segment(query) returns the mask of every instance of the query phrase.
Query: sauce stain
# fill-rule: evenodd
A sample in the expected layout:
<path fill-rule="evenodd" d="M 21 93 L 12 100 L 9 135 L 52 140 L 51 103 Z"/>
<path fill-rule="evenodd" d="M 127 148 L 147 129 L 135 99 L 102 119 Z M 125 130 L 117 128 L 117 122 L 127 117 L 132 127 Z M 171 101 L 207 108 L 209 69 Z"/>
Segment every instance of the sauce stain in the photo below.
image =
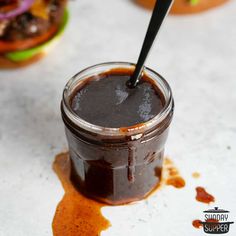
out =
<path fill-rule="evenodd" d="M 55 214 L 52 225 L 53 231 L 53 236 L 91 236 L 100 235 L 100 232 L 107 229 L 110 225 L 110 222 L 103 216 L 101 212 L 101 208 L 106 205 L 85 197 L 75 189 L 73 185 L 70 180 L 70 161 L 68 153 L 61 153 L 56 156 L 53 164 L 53 168 L 60 180 L 65 191 L 63 198 L 58 205 Z"/>
<path fill-rule="evenodd" d="M 176 188 L 181 188 L 185 187 L 185 180 L 181 177 L 179 172 L 177 168 L 175 167 L 173 162 L 169 158 L 165 158 L 164 163 L 164 172 L 166 172 L 165 175 L 166 175 L 165 182 L 166 185 L 170 185 Z"/>
<path fill-rule="evenodd" d="M 214 195 L 213 197 L 211 194 L 207 193 L 205 189 L 202 187 L 196 187 L 196 194 L 197 192 L 196 199 L 197 201 L 208 204 L 215 201 Z"/>
<path fill-rule="evenodd" d="M 170 185 L 176 188 L 183 188 L 185 185 L 185 181 L 182 177 L 178 176 L 174 176 L 176 177 L 172 177 L 168 179 L 167 178 L 166 184 L 169 185 Z"/>
<path fill-rule="evenodd" d="M 194 172 L 193 174 L 192 172 L 192 177 L 197 179 L 198 178 L 200 177 L 200 173 L 196 172 Z"/>
<path fill-rule="evenodd" d="M 171 159 L 167 158 L 164 159 L 164 165 L 166 166 L 174 164 L 173 163 Z"/>
<path fill-rule="evenodd" d="M 156 176 L 161 176 L 160 182 L 155 186 L 153 190 L 149 193 L 147 195 L 145 198 L 146 199 L 150 196 L 152 195 L 158 190 L 168 185 L 172 185 L 174 187 L 178 189 L 185 187 L 185 180 L 181 177 L 179 172 L 177 168 L 174 165 L 173 161 L 170 159 L 166 157 L 163 162 L 163 168 L 155 168 Z"/>
<path fill-rule="evenodd" d="M 193 220 L 192 223 L 193 227 L 198 228 L 198 229 L 202 227 L 201 220 L 195 219 L 197 220 Z"/>

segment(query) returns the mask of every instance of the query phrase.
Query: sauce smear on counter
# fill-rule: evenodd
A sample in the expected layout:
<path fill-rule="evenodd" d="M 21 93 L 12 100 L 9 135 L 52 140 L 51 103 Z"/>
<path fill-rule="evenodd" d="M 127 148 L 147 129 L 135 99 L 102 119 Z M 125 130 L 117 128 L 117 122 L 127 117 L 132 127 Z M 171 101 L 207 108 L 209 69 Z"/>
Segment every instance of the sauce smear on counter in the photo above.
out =
<path fill-rule="evenodd" d="M 64 196 L 57 207 L 55 215 L 52 223 L 53 233 L 54 236 L 74 236 L 95 235 L 99 235 L 101 231 L 107 229 L 110 225 L 109 221 L 105 218 L 103 216 L 101 212 L 101 208 L 106 205 L 87 198 L 85 197 L 75 189 L 69 178 L 70 174 L 70 161 L 68 153 L 61 153 L 56 156 L 53 166 L 54 171 L 55 171 L 59 178 L 65 191 Z"/>
<path fill-rule="evenodd" d="M 166 171 L 166 185 L 170 185 L 176 188 L 181 188 L 185 187 L 185 180 L 181 177 L 177 168 L 175 167 L 173 162 L 168 158 L 166 158 L 164 162 L 164 167 Z"/>

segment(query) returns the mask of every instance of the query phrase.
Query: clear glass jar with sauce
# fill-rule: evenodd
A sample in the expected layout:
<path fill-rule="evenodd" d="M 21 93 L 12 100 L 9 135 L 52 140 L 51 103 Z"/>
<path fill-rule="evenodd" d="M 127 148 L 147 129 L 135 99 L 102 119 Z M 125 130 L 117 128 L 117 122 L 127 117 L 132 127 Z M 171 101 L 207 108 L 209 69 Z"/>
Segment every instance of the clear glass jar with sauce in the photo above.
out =
<path fill-rule="evenodd" d="M 88 68 L 80 72 L 71 79 L 65 87 L 61 107 L 62 117 L 65 124 L 65 129 L 69 147 L 69 152 L 71 160 L 71 178 L 73 183 L 82 193 L 91 198 L 114 205 L 127 203 L 145 198 L 159 183 L 161 178 L 164 148 L 173 114 L 174 107 L 174 103 L 170 87 L 163 77 L 154 71 L 148 68 L 144 68 L 144 74 L 153 85 L 157 87 L 163 98 L 163 108 L 158 114 L 149 121 L 129 127 L 111 128 L 103 127 L 92 124 L 79 117 L 73 110 L 71 106 L 71 101 L 77 88 L 92 76 L 99 77 L 99 74 L 106 72 L 107 74 L 122 71 L 122 73 L 132 73 L 134 68 L 133 64 L 122 62 L 112 62 L 96 65 Z"/>

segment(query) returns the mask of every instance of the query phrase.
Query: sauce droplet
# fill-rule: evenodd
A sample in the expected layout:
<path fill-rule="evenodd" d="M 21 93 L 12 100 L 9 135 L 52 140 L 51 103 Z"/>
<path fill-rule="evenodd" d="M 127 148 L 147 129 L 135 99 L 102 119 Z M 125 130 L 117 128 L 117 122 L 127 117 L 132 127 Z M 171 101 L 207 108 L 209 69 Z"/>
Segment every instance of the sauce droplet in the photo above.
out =
<path fill-rule="evenodd" d="M 201 220 L 195 219 L 197 220 L 193 220 L 192 223 L 193 227 L 198 228 L 198 229 L 202 227 Z"/>
<path fill-rule="evenodd" d="M 101 208 L 106 205 L 87 198 L 77 191 L 72 184 L 70 180 L 70 161 L 68 153 L 61 153 L 56 156 L 53 164 L 53 168 L 60 180 L 65 191 L 63 198 L 58 205 L 55 214 L 52 225 L 53 231 L 53 236 L 60 236 L 64 235 L 69 236 L 92 235 L 99 235 L 101 231 L 107 229 L 110 225 L 109 221 L 102 216 L 101 212 Z"/>
<path fill-rule="evenodd" d="M 199 178 L 200 177 L 200 173 L 196 172 L 194 172 L 193 174 L 192 172 L 192 177 L 195 178 Z"/>
<path fill-rule="evenodd" d="M 176 177 L 172 177 L 168 179 L 167 179 L 166 183 L 167 185 L 171 185 L 176 188 L 183 188 L 185 185 L 185 181 L 182 177 L 178 176 L 174 176 Z"/>
<path fill-rule="evenodd" d="M 185 180 L 181 177 L 177 168 L 175 167 L 173 162 L 169 158 L 165 158 L 164 163 L 164 170 L 166 170 L 166 182 L 165 180 L 166 185 L 170 185 L 176 188 L 183 188 L 185 185 Z"/>
<path fill-rule="evenodd" d="M 164 165 L 172 165 L 173 164 L 172 160 L 167 157 L 166 157 L 164 161 Z"/>
<path fill-rule="evenodd" d="M 168 170 L 170 176 L 175 176 L 179 174 L 178 170 L 174 167 L 169 167 Z"/>
<path fill-rule="evenodd" d="M 206 190 L 202 187 L 197 187 L 196 190 L 197 194 L 196 196 L 196 200 L 200 202 L 209 204 L 210 202 L 214 202 L 215 200 L 214 196 L 213 196 L 210 194 L 206 192 Z"/>

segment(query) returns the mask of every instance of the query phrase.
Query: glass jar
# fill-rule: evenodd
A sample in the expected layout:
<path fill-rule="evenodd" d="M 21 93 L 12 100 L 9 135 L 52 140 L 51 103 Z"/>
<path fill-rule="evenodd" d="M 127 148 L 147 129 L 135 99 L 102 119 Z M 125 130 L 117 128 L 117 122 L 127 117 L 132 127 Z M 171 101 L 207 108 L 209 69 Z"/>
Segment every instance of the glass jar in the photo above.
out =
<path fill-rule="evenodd" d="M 62 117 L 65 124 L 65 128 L 71 161 L 71 179 L 78 190 L 87 196 L 112 205 L 127 203 L 145 198 L 160 182 L 165 143 L 167 138 L 168 130 L 173 115 L 174 103 L 170 87 L 166 81 L 156 72 L 148 68 L 144 68 L 144 72 L 152 82 L 158 87 L 164 98 L 164 106 L 160 113 L 150 120 L 144 123 L 129 127 L 113 128 L 101 127 L 87 122 L 79 117 L 71 108 L 71 100 L 77 88 L 89 78 L 116 69 L 126 69 L 134 70 L 134 64 L 123 62 L 110 62 L 93 66 L 83 70 L 70 79 L 64 89 L 61 107 Z"/>

